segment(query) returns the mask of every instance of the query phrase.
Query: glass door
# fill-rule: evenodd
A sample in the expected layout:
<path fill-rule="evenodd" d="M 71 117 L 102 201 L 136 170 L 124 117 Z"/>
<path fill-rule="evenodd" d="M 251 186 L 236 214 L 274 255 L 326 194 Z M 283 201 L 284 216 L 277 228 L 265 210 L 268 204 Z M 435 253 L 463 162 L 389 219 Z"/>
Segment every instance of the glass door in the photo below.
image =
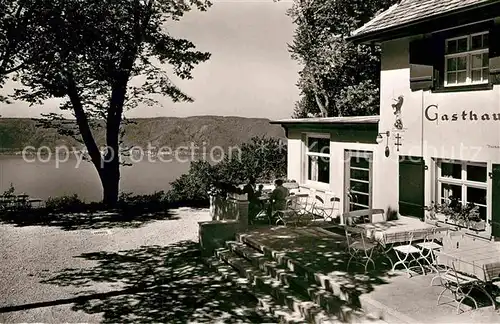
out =
<path fill-rule="evenodd" d="M 358 151 L 345 151 L 345 188 L 346 186 L 344 201 L 346 202 L 344 205 L 344 211 L 353 211 L 373 208 L 372 207 L 372 164 L 373 154 L 372 152 Z"/>

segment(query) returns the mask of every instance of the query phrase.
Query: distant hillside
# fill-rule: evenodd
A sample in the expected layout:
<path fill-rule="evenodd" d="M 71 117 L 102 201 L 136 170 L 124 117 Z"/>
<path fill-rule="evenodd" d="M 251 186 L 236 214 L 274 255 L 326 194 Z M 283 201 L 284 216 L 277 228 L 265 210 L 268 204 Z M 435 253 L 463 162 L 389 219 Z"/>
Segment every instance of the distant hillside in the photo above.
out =
<path fill-rule="evenodd" d="M 235 117 L 207 116 L 197 116 L 184 118 L 166 117 L 155 118 L 135 119 L 135 124 L 126 125 L 124 141 L 126 145 L 136 145 L 146 148 L 149 142 L 154 147 L 167 146 L 173 149 L 183 146 L 188 146 L 193 142 L 199 146 L 204 145 L 208 148 L 215 146 L 226 148 L 246 142 L 254 136 L 285 137 L 283 129 L 278 125 L 270 125 L 268 119 Z M 18 151 L 27 146 L 47 146 L 52 148 L 59 145 L 66 145 L 70 147 L 82 148 L 82 145 L 70 137 L 58 135 L 55 130 L 38 127 L 36 121 L 24 118 L 0 118 L 0 151 L 7 152 Z M 95 137 L 100 145 L 104 145 L 105 134 L 103 128 L 94 130 Z"/>

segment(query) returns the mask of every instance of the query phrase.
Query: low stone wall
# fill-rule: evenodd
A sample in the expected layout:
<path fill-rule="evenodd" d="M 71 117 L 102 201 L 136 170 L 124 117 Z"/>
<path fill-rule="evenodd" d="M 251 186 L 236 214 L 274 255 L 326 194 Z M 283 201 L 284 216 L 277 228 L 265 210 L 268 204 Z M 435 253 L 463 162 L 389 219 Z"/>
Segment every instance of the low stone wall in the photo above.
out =
<path fill-rule="evenodd" d="M 212 221 L 199 223 L 199 241 L 202 252 L 204 256 L 212 255 L 215 249 L 222 247 L 226 241 L 235 239 L 236 233 L 244 231 L 248 228 L 248 202 L 244 196 L 245 200 L 241 200 L 234 198 L 229 198 L 224 201 L 214 202 L 214 206 L 211 206 L 211 211 Z"/>
<path fill-rule="evenodd" d="M 226 221 L 219 221 L 199 222 L 199 237 L 200 247 L 202 251 L 203 255 L 208 256 L 212 255 L 215 249 L 223 247 L 225 242 L 234 239 L 235 235 L 239 231 L 241 226 L 238 221 L 234 220 L 230 220 Z"/>

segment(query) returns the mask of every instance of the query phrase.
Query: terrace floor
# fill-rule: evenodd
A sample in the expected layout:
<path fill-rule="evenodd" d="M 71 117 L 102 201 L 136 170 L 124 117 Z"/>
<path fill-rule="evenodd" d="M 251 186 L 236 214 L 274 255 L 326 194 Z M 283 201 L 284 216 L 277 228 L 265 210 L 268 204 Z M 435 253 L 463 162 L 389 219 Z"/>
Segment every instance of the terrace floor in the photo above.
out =
<path fill-rule="evenodd" d="M 346 257 L 344 245 L 345 237 L 339 233 L 334 233 L 319 227 L 264 227 L 249 229 L 243 236 L 274 254 L 283 255 L 314 271 L 318 275 L 327 280 L 361 291 L 360 300 L 363 307 L 370 305 L 370 310 L 385 314 L 384 321 L 398 323 L 500 323 L 500 311 L 487 306 L 473 309 L 464 305 L 462 314 L 456 314 L 455 304 L 446 304 L 447 300 L 443 299 L 441 305 L 437 306 L 437 298 L 442 288 L 436 284 L 430 288 L 430 282 L 433 275 L 418 275 L 408 278 L 403 272 L 392 272 L 387 265 L 381 264 L 381 268 L 370 272 L 366 275 L 361 271 L 345 271 Z"/>

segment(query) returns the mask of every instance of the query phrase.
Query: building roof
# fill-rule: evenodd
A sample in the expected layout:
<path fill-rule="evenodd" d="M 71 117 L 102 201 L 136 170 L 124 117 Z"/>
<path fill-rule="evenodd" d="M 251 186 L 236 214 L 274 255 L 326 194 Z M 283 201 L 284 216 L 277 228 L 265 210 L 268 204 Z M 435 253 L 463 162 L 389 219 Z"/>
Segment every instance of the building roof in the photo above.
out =
<path fill-rule="evenodd" d="M 273 121 L 269 122 L 272 124 L 290 125 L 297 124 L 295 125 L 304 124 L 376 124 L 380 121 L 380 116 L 376 115 L 377 116 L 367 116 L 345 117 L 319 117 L 307 118 L 289 119 L 285 119 Z"/>
<path fill-rule="evenodd" d="M 366 24 L 353 32 L 349 39 L 354 41 L 362 39 L 366 41 L 370 41 L 370 35 L 375 35 L 395 29 L 399 28 L 408 27 L 414 24 L 439 18 L 440 17 L 478 8 L 479 7 L 488 6 L 500 2 L 499 0 L 402 0 L 377 16 Z"/>

